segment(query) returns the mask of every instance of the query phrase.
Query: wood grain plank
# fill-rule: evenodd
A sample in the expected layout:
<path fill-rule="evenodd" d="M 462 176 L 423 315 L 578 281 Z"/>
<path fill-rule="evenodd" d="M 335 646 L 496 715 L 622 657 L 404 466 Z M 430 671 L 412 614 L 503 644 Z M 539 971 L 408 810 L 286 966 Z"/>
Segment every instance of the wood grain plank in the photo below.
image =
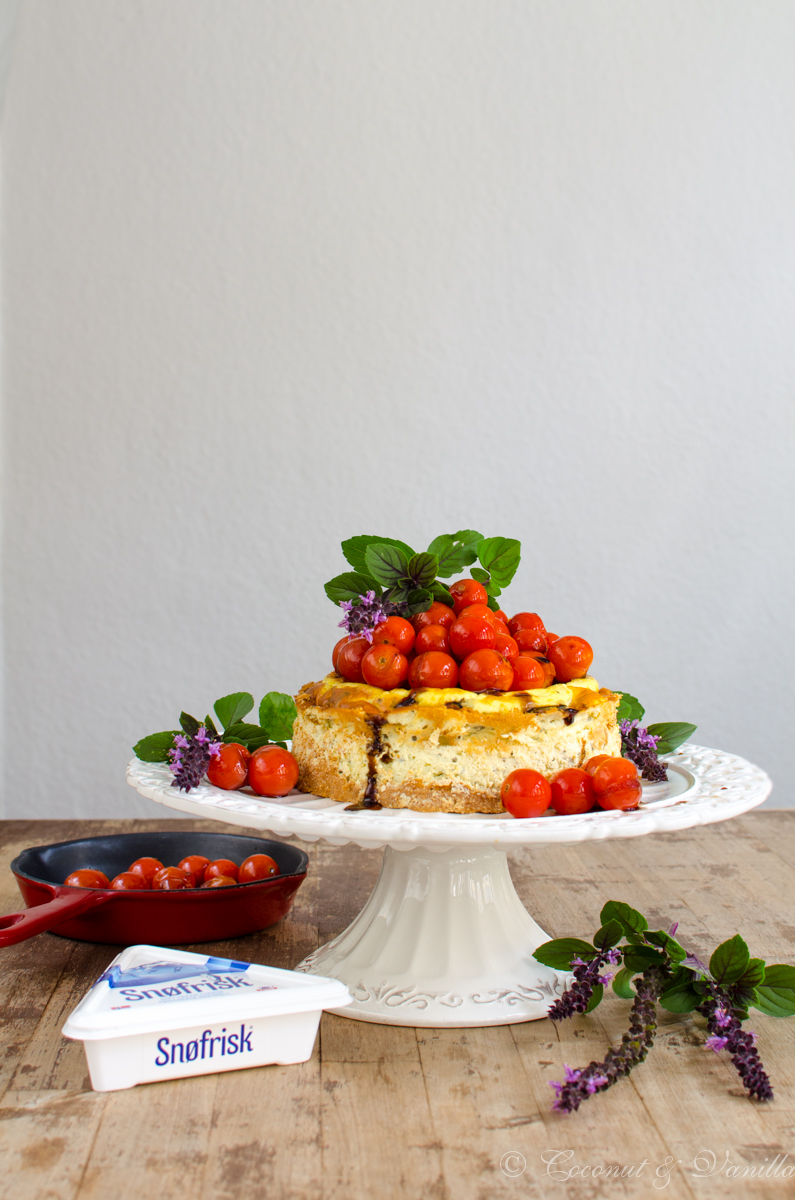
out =
<path fill-rule="evenodd" d="M 106 1096 L 94 1093 L 7 1091 L 0 1105 L 0 1200 L 70 1200 L 78 1194 L 85 1165 L 105 1108 Z"/>

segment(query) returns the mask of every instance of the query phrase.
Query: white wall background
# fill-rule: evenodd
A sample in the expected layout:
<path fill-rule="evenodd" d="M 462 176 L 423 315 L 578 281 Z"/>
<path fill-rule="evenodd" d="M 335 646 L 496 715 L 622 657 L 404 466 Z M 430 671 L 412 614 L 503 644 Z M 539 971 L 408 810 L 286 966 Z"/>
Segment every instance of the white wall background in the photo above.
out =
<path fill-rule="evenodd" d="M 596 647 L 596 677 L 642 697 L 651 720 L 692 719 L 701 740 L 755 759 L 775 776 L 774 804 L 793 802 L 788 681 L 792 679 L 792 398 L 795 369 L 795 6 L 784 0 L 119 0 L 26 0 L 4 121 L 5 415 L 4 419 L 5 811 L 7 816 L 161 816 L 123 783 L 132 742 L 232 690 L 292 690 L 327 671 L 338 620 L 321 584 L 344 567 L 337 543 L 355 532 L 384 532 L 418 545 L 462 525 L 523 539 L 524 559 L 506 606 L 539 610 L 556 632 L 582 634 Z"/>

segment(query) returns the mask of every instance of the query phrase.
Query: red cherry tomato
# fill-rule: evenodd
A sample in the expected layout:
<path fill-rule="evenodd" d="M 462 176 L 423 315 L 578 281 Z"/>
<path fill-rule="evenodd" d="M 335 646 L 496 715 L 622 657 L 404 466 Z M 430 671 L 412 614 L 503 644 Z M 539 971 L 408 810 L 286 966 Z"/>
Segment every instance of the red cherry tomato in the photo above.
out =
<path fill-rule="evenodd" d="M 299 776 L 298 764 L 290 752 L 278 746 L 264 746 L 253 753 L 249 762 L 248 782 L 256 794 L 273 797 L 285 795 L 295 787 Z"/>
<path fill-rule="evenodd" d="M 416 614 L 411 620 L 416 633 L 426 625 L 438 624 L 448 629 L 452 626 L 456 618 L 454 610 L 448 606 L 438 601 L 433 601 L 426 611 Z"/>
<path fill-rule="evenodd" d="M 196 885 L 192 874 L 177 867 L 165 867 L 152 878 L 152 890 L 184 890 L 193 889 Z"/>
<path fill-rule="evenodd" d="M 494 649 L 496 642 L 496 634 L 492 623 L 481 616 L 474 615 L 466 617 L 459 617 L 450 630 L 450 646 L 452 654 L 460 661 L 475 651 L 485 649 Z"/>
<path fill-rule="evenodd" d="M 207 776 L 210 783 L 219 788 L 226 790 L 233 790 L 242 786 L 246 781 L 250 753 L 246 747 L 237 743 L 226 743 L 221 745 L 217 754 L 212 757 L 207 768 Z"/>
<path fill-rule="evenodd" d="M 446 654 L 450 652 L 449 636 L 448 631 L 443 625 L 426 625 L 420 629 L 416 636 L 415 647 L 418 654 L 433 650 L 440 651 Z"/>
<path fill-rule="evenodd" d="M 227 876 L 215 876 L 210 879 L 205 881 L 201 886 L 202 889 L 221 887 L 236 886 L 237 882 L 235 879 Z"/>
<path fill-rule="evenodd" d="M 162 870 L 164 864 L 155 858 L 147 857 L 142 857 L 133 862 L 129 868 L 129 871 L 134 874 L 140 874 L 145 880 L 148 887 L 152 887 L 152 880 L 157 871 Z"/>
<path fill-rule="evenodd" d="M 488 690 L 511 691 L 513 686 L 514 674 L 511 664 L 494 649 L 482 649 L 474 652 L 467 656 L 461 665 L 459 673 L 459 685 L 462 689 L 475 692 Z"/>
<path fill-rule="evenodd" d="M 455 660 L 447 653 L 431 650 L 418 655 L 416 659 L 411 663 L 409 671 L 409 687 L 415 689 L 427 687 L 434 688 L 454 688 L 458 686 L 459 668 Z"/>
<path fill-rule="evenodd" d="M 334 646 L 332 654 L 332 660 L 333 670 L 337 672 L 337 663 L 339 652 L 349 639 L 347 635 L 340 639 Z"/>
<path fill-rule="evenodd" d="M 106 889 L 110 887 L 110 882 L 106 874 L 98 870 L 85 868 L 74 871 L 64 880 L 65 885 L 74 887 L 89 888 L 99 888 Z"/>
<path fill-rule="evenodd" d="M 110 888 L 114 890 L 149 890 L 149 886 L 142 876 L 131 872 L 122 872 L 113 878 L 110 884 Z"/>
<path fill-rule="evenodd" d="M 535 690 L 545 687 L 547 675 L 543 665 L 536 659 L 528 655 L 520 655 L 513 659 L 511 665 L 514 672 L 513 691 Z"/>
<path fill-rule="evenodd" d="M 479 616 L 484 618 L 490 622 L 492 626 L 496 626 L 497 618 L 490 608 L 486 604 L 474 603 L 468 605 L 460 610 L 458 614 L 458 619 L 468 616 Z"/>
<path fill-rule="evenodd" d="M 554 633 L 546 632 L 547 646 L 547 651 L 555 641 L 558 640 L 558 635 Z"/>
<path fill-rule="evenodd" d="M 615 757 L 610 755 L 602 754 L 591 757 L 591 758 L 585 762 L 583 769 L 588 773 L 592 775 L 598 765 L 602 762 Z"/>
<path fill-rule="evenodd" d="M 209 865 L 210 861 L 207 857 L 200 855 L 191 855 L 182 859 L 178 865 L 179 869 L 187 871 L 193 875 L 197 885 L 199 885 L 203 882 L 206 869 Z"/>
<path fill-rule="evenodd" d="M 516 642 L 510 635 L 497 632 L 496 637 L 495 650 L 504 658 L 513 664 L 519 653 L 519 648 Z"/>
<path fill-rule="evenodd" d="M 572 815 L 590 811 L 595 805 L 595 794 L 591 777 L 586 771 L 579 768 L 566 768 L 555 775 L 551 781 L 551 805 L 559 815 Z"/>
<path fill-rule="evenodd" d="M 511 636 L 506 624 L 500 620 L 495 619 L 494 624 L 495 632 L 504 636 Z"/>
<path fill-rule="evenodd" d="M 238 882 L 242 884 L 279 875 L 279 868 L 275 861 L 270 856 L 262 854 L 255 854 L 244 860 L 239 869 Z"/>
<path fill-rule="evenodd" d="M 415 636 L 415 629 L 408 620 L 398 616 L 390 616 L 376 626 L 373 632 L 373 644 L 387 643 L 393 646 L 406 656 L 414 646 Z"/>
<path fill-rule="evenodd" d="M 550 687 L 555 681 L 555 670 L 551 663 L 541 651 L 521 651 L 522 656 L 534 658 L 544 667 L 545 677 L 544 687 Z"/>
<path fill-rule="evenodd" d="M 546 638 L 544 633 L 530 629 L 517 629 L 514 636 L 521 654 L 531 651 L 536 651 L 544 654 L 546 650 Z"/>
<path fill-rule="evenodd" d="M 547 656 L 554 667 L 557 680 L 564 683 L 586 676 L 593 660 L 593 651 L 590 645 L 584 639 L 574 636 L 565 636 L 556 640 L 547 652 Z"/>
<path fill-rule="evenodd" d="M 370 644 L 364 637 L 348 640 L 338 651 L 336 671 L 348 682 L 361 683 L 363 679 L 361 671 L 361 661 L 365 653 L 370 648 Z"/>
<path fill-rule="evenodd" d="M 619 757 L 607 757 L 589 772 L 592 782 L 597 803 L 604 809 L 618 809 L 625 810 L 637 807 L 642 794 L 642 787 L 635 764 L 629 760 Z"/>
<path fill-rule="evenodd" d="M 371 646 L 362 658 L 361 667 L 363 679 L 370 686 L 388 690 L 398 687 L 406 680 L 408 673 L 408 659 L 391 643 L 379 643 Z"/>
<path fill-rule="evenodd" d="M 226 859 L 219 859 L 209 863 L 205 870 L 204 877 L 205 882 L 217 877 L 222 876 L 231 878 L 237 882 L 238 876 L 238 867 L 233 861 Z"/>
<path fill-rule="evenodd" d="M 508 621 L 508 627 L 511 635 L 515 637 L 518 630 L 523 629 L 529 629 L 544 633 L 544 624 L 538 613 L 521 612 L 518 613 Z"/>
<path fill-rule="evenodd" d="M 487 604 L 488 595 L 482 584 L 470 578 L 466 578 L 456 582 L 448 588 L 453 599 L 456 616 L 461 613 L 462 609 L 472 604 Z"/>
<path fill-rule="evenodd" d="M 530 769 L 517 769 L 509 774 L 501 786 L 500 797 L 503 807 L 515 817 L 521 818 L 542 816 L 550 806 L 552 792 L 550 784 L 540 773 Z"/>
<path fill-rule="evenodd" d="M 506 613 L 503 610 L 499 609 L 494 612 L 495 618 L 502 621 L 507 627 L 508 625 L 509 619 Z"/>

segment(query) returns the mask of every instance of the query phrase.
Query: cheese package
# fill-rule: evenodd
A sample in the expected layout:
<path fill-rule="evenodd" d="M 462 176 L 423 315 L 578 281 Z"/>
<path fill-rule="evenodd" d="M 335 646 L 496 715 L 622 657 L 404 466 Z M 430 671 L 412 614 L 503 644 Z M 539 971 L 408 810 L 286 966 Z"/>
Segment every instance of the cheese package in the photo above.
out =
<path fill-rule="evenodd" d="M 65 1037 L 83 1041 L 94 1091 L 122 1090 L 141 1083 L 274 1064 L 305 1062 L 311 1055 L 322 1009 L 344 1007 L 352 999 L 346 987 L 337 980 L 254 964 L 140 944 L 128 948 L 118 955 L 72 1012 L 62 1030 Z"/>

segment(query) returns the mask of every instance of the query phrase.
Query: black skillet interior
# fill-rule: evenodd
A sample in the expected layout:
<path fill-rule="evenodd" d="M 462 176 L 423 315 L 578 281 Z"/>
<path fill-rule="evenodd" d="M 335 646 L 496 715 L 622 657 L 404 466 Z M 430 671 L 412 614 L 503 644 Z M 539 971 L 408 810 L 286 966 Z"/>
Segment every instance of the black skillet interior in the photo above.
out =
<path fill-rule="evenodd" d="M 223 832 L 211 833 L 186 831 L 141 832 L 94 837 L 25 849 L 11 864 L 11 870 L 40 882 L 62 884 L 69 874 L 80 868 L 91 868 L 103 871 L 109 879 L 126 870 L 138 857 L 154 857 L 167 866 L 176 866 L 182 858 L 192 854 L 204 855 L 211 860 L 227 858 L 239 865 L 249 856 L 255 854 L 269 854 L 279 866 L 281 876 L 302 874 L 307 870 L 308 858 L 303 851 L 284 842 Z"/>

